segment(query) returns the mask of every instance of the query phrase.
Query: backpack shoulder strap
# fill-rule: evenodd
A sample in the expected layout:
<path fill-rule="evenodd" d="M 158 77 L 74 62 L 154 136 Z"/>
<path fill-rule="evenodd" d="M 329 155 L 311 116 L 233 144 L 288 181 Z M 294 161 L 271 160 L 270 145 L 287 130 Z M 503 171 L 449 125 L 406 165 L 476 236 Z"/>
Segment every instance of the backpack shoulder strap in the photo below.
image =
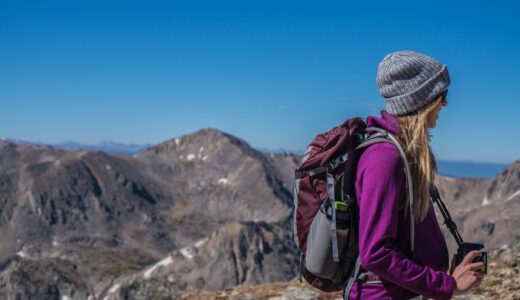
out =
<path fill-rule="evenodd" d="M 369 135 L 371 131 L 376 133 L 370 135 L 366 140 L 357 147 L 357 149 L 364 148 L 376 143 L 385 142 L 390 142 L 396 146 L 404 163 L 405 168 L 405 172 L 407 184 L 407 195 L 409 208 L 410 220 L 410 247 L 412 255 L 415 256 L 414 251 L 414 212 L 413 189 L 413 184 L 409 167 L 408 161 L 405 153 L 398 139 L 394 135 L 383 129 L 375 127 L 369 127 L 365 129 Z"/>

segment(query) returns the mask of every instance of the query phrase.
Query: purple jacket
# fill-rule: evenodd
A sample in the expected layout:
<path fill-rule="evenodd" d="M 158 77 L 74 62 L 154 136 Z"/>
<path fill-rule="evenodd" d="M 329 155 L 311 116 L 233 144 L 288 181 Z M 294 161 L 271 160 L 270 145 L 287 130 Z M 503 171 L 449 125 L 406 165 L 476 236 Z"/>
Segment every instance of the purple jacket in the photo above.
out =
<path fill-rule="evenodd" d="M 360 214 L 359 235 L 359 249 L 362 268 L 379 276 L 384 283 L 369 283 L 354 284 L 348 299 L 406 299 L 421 295 L 435 299 L 450 299 L 456 287 L 455 279 L 447 273 L 449 265 L 448 250 L 431 204 L 427 216 L 421 223 L 415 224 L 415 258 L 411 259 L 409 254 L 410 242 L 410 231 L 408 218 L 400 207 L 406 199 L 406 180 L 403 162 L 395 145 L 388 143 L 377 143 L 366 148 L 359 159 L 355 187 Z M 367 120 L 367 126 L 375 126 L 388 130 L 391 134 L 399 135 L 400 131 L 396 118 L 382 110 L 381 117 L 370 116 Z"/>

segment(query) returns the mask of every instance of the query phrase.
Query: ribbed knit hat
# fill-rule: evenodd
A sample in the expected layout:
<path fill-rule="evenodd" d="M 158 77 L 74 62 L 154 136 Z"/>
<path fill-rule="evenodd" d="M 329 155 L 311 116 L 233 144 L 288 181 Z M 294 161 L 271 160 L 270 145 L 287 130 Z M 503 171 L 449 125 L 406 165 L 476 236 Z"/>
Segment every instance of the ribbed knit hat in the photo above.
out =
<path fill-rule="evenodd" d="M 398 51 L 389 54 L 379 63 L 377 77 L 377 83 L 380 93 L 385 99 L 387 108 L 387 112 L 393 115 L 405 115 L 416 111 L 433 100 L 440 94 L 447 89 L 450 84 L 450 79 L 447 66 L 442 64 L 432 57 L 413 51 Z"/>

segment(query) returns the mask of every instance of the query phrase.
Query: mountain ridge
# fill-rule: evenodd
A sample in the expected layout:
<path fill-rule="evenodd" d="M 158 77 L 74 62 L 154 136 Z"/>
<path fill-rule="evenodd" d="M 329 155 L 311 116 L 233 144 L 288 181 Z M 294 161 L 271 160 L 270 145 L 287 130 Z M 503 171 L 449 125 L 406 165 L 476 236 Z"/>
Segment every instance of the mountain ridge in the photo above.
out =
<path fill-rule="evenodd" d="M 48 145 L 57 149 L 61 149 L 69 151 L 102 151 L 111 154 L 120 154 L 130 156 L 138 155 L 149 148 L 153 148 L 165 143 L 170 143 L 183 137 L 189 136 L 198 132 L 210 131 L 213 130 L 219 132 L 224 135 L 241 140 L 233 135 L 219 130 L 215 128 L 208 127 L 183 135 L 160 142 L 157 144 L 128 144 L 110 141 L 103 141 L 97 144 L 83 144 L 72 141 L 52 144 Z M 439 175 L 457 178 L 494 178 L 508 165 L 515 162 L 507 163 L 499 163 L 459 160 L 461 161 L 445 160 L 438 160 Z M 264 148 L 259 148 L 251 147 L 265 154 L 282 154 L 284 153 L 296 156 L 302 156 L 304 151 L 290 150 L 283 148 L 272 149 Z M 46 145 L 45 143 L 24 141 L 16 139 L 4 138 L 4 140 L 19 144 L 30 145 Z"/>

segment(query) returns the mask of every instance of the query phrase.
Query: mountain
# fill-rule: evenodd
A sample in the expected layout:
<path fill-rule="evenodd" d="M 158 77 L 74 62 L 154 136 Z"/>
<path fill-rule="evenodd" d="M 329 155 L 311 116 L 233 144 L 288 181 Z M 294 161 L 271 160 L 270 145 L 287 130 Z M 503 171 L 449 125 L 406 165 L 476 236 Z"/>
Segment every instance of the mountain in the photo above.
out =
<path fill-rule="evenodd" d="M 102 151 L 106 153 L 113 154 L 121 154 L 129 156 L 132 156 L 153 145 L 148 144 L 128 144 L 120 143 L 109 141 L 103 141 L 97 144 L 84 144 L 73 141 L 67 141 L 59 143 L 52 144 L 48 144 L 40 142 L 32 142 L 18 139 L 6 138 L 0 138 L 0 141 L 8 141 L 19 145 L 40 146 L 51 146 L 55 148 L 70 151 L 78 151 L 82 150 L 91 151 Z"/>
<path fill-rule="evenodd" d="M 121 155 L 82 151 L 69 152 L 49 146 L 33 145 L 20 145 L 7 141 L 0 141 L 0 261 L 1 270 L 0 286 L 13 291 L 21 290 L 19 297 L 29 297 L 34 291 L 22 287 L 18 275 L 22 272 L 29 282 L 40 281 L 43 290 L 60 290 L 68 296 L 88 293 L 96 298 L 108 293 L 113 283 L 147 267 L 215 233 L 216 237 L 210 240 L 209 245 L 223 245 L 237 239 L 238 246 L 243 243 L 232 229 L 224 230 L 229 226 L 260 235 L 257 239 L 275 242 L 253 258 L 232 255 L 235 248 L 222 247 L 215 261 L 206 263 L 208 269 L 229 267 L 231 274 L 254 271 L 253 275 L 228 278 L 220 277 L 200 287 L 227 286 L 243 283 L 259 283 L 265 280 L 280 280 L 296 273 L 295 247 L 289 234 L 292 206 L 292 170 L 297 159 L 289 155 L 264 154 L 254 149 L 240 139 L 213 129 L 205 129 L 190 135 L 173 139 L 147 149 L 132 157 Z M 286 265 L 277 275 L 258 258 L 265 255 L 265 261 Z M 77 283 L 63 282 L 52 274 L 68 274 L 77 279 Z M 195 279 L 204 277 L 204 268 L 196 268 L 193 275 Z M 183 287 L 189 289 L 197 287 L 188 278 Z M 45 270 L 45 274 L 22 271 L 27 270 Z M 226 256 L 235 258 L 227 262 L 221 258 Z M 186 268 L 194 268 L 187 263 Z M 261 230 L 254 226 L 263 226 Z"/>
<path fill-rule="evenodd" d="M 292 236 L 292 198 L 293 172 L 301 158 L 297 155 L 286 153 L 265 153 L 252 148 L 247 142 L 215 129 L 205 129 L 151 146 L 132 156 L 94 151 L 66 151 L 53 146 L 19 144 L 0 139 L 0 299 L 141 299 L 179 297 L 184 294 L 205 290 L 217 291 L 272 282 L 283 282 L 294 278 L 298 271 L 298 254 Z M 520 161 L 516 161 L 493 179 L 466 179 L 438 176 L 437 181 L 441 195 L 458 223 L 464 239 L 474 242 L 484 242 L 489 249 L 516 244 L 520 239 L 518 232 L 520 181 Z"/>
<path fill-rule="evenodd" d="M 279 221 L 288 217 L 292 203 L 291 184 L 283 180 L 283 172 L 277 168 L 275 156 L 267 156 L 251 147 L 245 142 L 235 137 L 213 129 L 205 129 L 185 137 L 168 141 L 147 149 L 136 156 L 139 160 L 148 165 L 153 173 L 160 174 L 162 182 L 174 186 L 182 186 L 183 209 L 203 214 L 211 211 L 210 219 L 216 217 L 220 219 L 224 217 L 222 213 L 226 213 L 226 218 L 243 221 L 252 220 Z M 262 201 L 258 201 L 258 195 L 264 196 Z"/>
<path fill-rule="evenodd" d="M 151 146 L 150 144 L 146 144 L 142 145 L 138 144 L 128 144 L 120 143 L 109 141 L 103 141 L 97 144 L 82 144 L 71 141 L 66 142 L 53 144 L 54 147 L 65 150 L 70 151 L 86 150 L 89 151 L 102 151 L 106 153 L 113 154 L 121 154 L 125 155 L 132 156 Z"/>

